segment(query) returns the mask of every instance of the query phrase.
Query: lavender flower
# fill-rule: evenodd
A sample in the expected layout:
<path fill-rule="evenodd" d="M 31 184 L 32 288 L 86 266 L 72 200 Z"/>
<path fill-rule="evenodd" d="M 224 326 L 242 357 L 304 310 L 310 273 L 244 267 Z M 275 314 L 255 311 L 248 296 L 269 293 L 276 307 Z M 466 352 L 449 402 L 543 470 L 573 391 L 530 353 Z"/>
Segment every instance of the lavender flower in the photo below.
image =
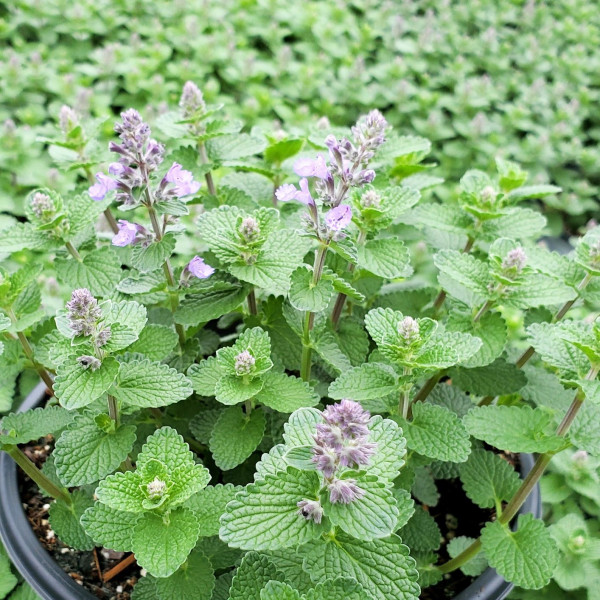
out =
<path fill-rule="evenodd" d="M 365 148 L 373 150 L 385 142 L 384 134 L 388 124 L 384 117 L 379 111 L 375 109 L 369 112 L 366 117 L 359 120 L 352 130 L 356 143 Z"/>
<path fill-rule="evenodd" d="M 297 200 L 303 204 L 310 206 L 310 205 L 315 206 L 314 201 L 309 190 L 308 181 L 306 178 L 302 178 L 299 183 L 300 187 L 300 191 L 293 184 L 285 184 L 281 186 L 276 190 L 275 195 L 278 200 L 282 202 L 285 202 L 293 200 Z"/>
<path fill-rule="evenodd" d="M 347 227 L 351 221 L 352 217 L 352 210 L 350 206 L 345 204 L 342 204 L 330 210 L 325 217 L 325 222 L 328 230 L 338 232 Z"/>
<path fill-rule="evenodd" d="M 142 232 L 143 228 L 137 224 L 131 223 L 125 220 L 119 220 L 118 222 L 119 230 L 112 239 L 112 244 L 119 247 L 123 247 L 134 244 L 136 242 L 138 234 Z"/>
<path fill-rule="evenodd" d="M 301 177 L 316 177 L 320 179 L 326 179 L 329 175 L 329 171 L 323 155 L 319 153 L 315 159 L 305 158 L 301 158 L 296 161 L 294 165 L 294 172 Z"/>
<path fill-rule="evenodd" d="M 175 184 L 171 191 L 177 197 L 181 197 L 197 193 L 201 184 L 193 179 L 193 174 L 189 171 L 183 170 L 181 165 L 177 163 L 173 163 L 173 164 L 166 174 L 163 180 L 165 184 L 168 183 Z"/>
<path fill-rule="evenodd" d="M 241 376 L 250 374 L 254 366 L 256 361 L 254 357 L 253 357 L 247 349 L 237 355 L 235 358 L 235 370 L 237 375 Z"/>
<path fill-rule="evenodd" d="M 303 499 L 297 503 L 298 509 L 297 514 L 301 515 L 307 520 L 311 520 L 320 525 L 323 515 L 323 509 L 320 503 L 315 500 L 311 500 Z"/>
<path fill-rule="evenodd" d="M 334 479 L 329 485 L 330 501 L 332 504 L 339 503 L 348 504 L 363 497 L 365 493 L 356 483 L 356 479 L 348 479 L 344 480 L 340 479 Z"/>
<path fill-rule="evenodd" d="M 204 112 L 206 108 L 206 105 L 201 91 L 195 83 L 191 81 L 187 81 L 184 85 L 179 104 L 185 119 L 189 119 L 196 115 Z"/>
<path fill-rule="evenodd" d="M 501 264 L 501 268 L 505 274 L 515 276 L 521 273 L 527 261 L 527 257 L 523 248 L 520 246 L 508 252 Z"/>
<path fill-rule="evenodd" d="M 186 267 L 187 271 L 197 278 L 201 279 L 205 279 L 211 276 L 215 271 L 215 269 L 204 262 L 204 259 L 196 255 L 191 260 Z"/>
<path fill-rule="evenodd" d="M 95 330 L 97 323 L 102 316 L 102 313 L 97 301 L 88 289 L 82 288 L 73 291 L 70 301 L 66 303 L 67 313 L 67 317 L 70 328 L 74 331 L 76 335 L 91 335 Z"/>
<path fill-rule="evenodd" d="M 118 186 L 118 182 L 112 179 L 100 171 L 95 176 L 97 183 L 91 186 L 88 190 L 89 196 L 95 201 L 102 201 L 108 192 L 117 188 Z"/>

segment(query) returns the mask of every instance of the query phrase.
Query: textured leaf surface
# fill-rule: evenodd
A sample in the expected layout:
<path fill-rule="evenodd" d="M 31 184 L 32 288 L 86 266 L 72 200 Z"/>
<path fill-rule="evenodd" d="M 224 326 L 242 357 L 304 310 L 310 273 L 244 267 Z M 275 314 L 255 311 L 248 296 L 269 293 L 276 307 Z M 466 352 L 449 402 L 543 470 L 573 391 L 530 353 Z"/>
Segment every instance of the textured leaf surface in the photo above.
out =
<path fill-rule="evenodd" d="M 301 545 L 321 535 L 323 528 L 298 514 L 298 502 L 306 498 L 315 498 L 319 489 L 319 480 L 317 474 L 288 467 L 287 471 L 278 473 L 274 476 L 268 475 L 264 479 L 249 485 L 227 506 L 227 511 L 221 519 L 220 537 L 231 546 L 244 549 L 267 550 Z"/>
<path fill-rule="evenodd" d="M 398 391 L 398 377 L 389 366 L 378 363 L 366 363 L 342 372 L 338 378 L 330 384 L 328 393 L 331 398 L 336 399 L 349 398 L 358 401 L 378 399 Z"/>
<path fill-rule="evenodd" d="M 226 505 L 235 498 L 236 493 L 242 490 L 242 486 L 235 486 L 231 484 L 224 485 L 219 484 L 215 486 L 208 486 L 188 499 L 186 503 L 186 507 L 193 511 L 197 518 L 199 523 L 199 536 L 204 537 L 218 535 L 220 526 L 219 520 L 221 516 L 225 511 Z"/>
<path fill-rule="evenodd" d="M 421 591 L 417 583 L 418 575 L 414 561 L 409 555 L 409 548 L 402 544 L 399 536 L 393 535 L 387 538 L 365 543 L 340 533 L 333 542 L 316 541 L 301 549 L 305 557 L 305 567 L 316 582 L 338 577 L 341 573 L 355 579 L 369 594 L 375 600 L 417 600 Z"/>
<path fill-rule="evenodd" d="M 289 291 L 289 301 L 297 310 L 315 312 L 319 312 L 326 309 L 333 295 L 334 291 L 332 281 L 321 278 L 317 283 L 313 283 L 313 271 L 303 266 L 295 270 L 291 276 L 291 283 Z"/>
<path fill-rule="evenodd" d="M 358 248 L 358 259 L 360 267 L 380 277 L 391 279 L 410 276 L 413 271 L 410 261 L 410 255 L 408 249 L 401 240 L 394 238 L 387 238 L 383 239 L 370 240 Z"/>
<path fill-rule="evenodd" d="M 49 511 L 49 520 L 50 526 L 55 532 L 61 541 L 74 549 L 83 550 L 90 550 L 94 547 L 94 543 L 83 528 L 80 522 L 81 517 L 86 509 L 93 505 L 93 499 L 81 490 L 77 490 L 72 493 L 72 498 L 73 502 L 71 507 L 61 500 L 55 500 L 51 505 Z"/>
<path fill-rule="evenodd" d="M 284 426 L 284 441 L 288 447 L 305 446 L 310 446 L 315 442 L 313 437 L 316 432 L 316 425 L 324 421 L 321 412 L 316 409 L 310 408 L 304 408 L 297 411 L 291 415 L 288 421 Z"/>
<path fill-rule="evenodd" d="M 53 406 L 53 407 L 37 408 L 26 412 L 18 413 L 14 413 L 4 417 L 0 422 L 0 444 L 20 444 L 35 440 L 52 433 L 56 433 L 73 422 L 74 414 L 59 406 Z"/>
<path fill-rule="evenodd" d="M 168 233 L 159 241 L 155 241 L 146 246 L 139 244 L 132 247 L 132 266 L 139 271 L 143 273 L 151 272 L 160 268 L 171 254 L 175 246 L 175 238 L 172 233 Z"/>
<path fill-rule="evenodd" d="M 263 438 L 266 424 L 265 416 L 263 410 L 254 410 L 248 417 L 240 406 L 232 406 L 222 412 L 212 431 L 209 446 L 215 462 L 221 469 L 226 470 L 232 469 L 246 460 L 258 446 Z"/>
<path fill-rule="evenodd" d="M 528 406 L 517 406 L 492 405 L 473 408 L 463 419 L 464 424 L 471 435 L 497 448 L 513 452 L 544 452 L 558 450 L 564 444 L 564 440 L 554 434 L 554 426 L 553 419 L 551 414 L 539 408 L 534 409 Z"/>
<path fill-rule="evenodd" d="M 57 441 L 53 455 L 55 459 L 56 472 L 64 486 L 71 487 L 93 483 L 101 479 L 116 470 L 125 459 L 131 450 L 136 439 L 136 425 L 121 425 L 114 431 L 107 432 L 98 426 L 93 413 L 86 413 L 77 416 L 75 420 Z"/>
<path fill-rule="evenodd" d="M 161 600 L 188 600 L 192 598 L 195 600 L 210 600 L 215 584 L 215 578 L 212 566 L 208 558 L 197 552 L 193 552 L 189 557 L 185 564 L 169 577 L 156 579 L 156 589 Z"/>
<path fill-rule="evenodd" d="M 318 403 L 319 398 L 309 384 L 296 377 L 287 375 L 282 373 L 270 372 L 264 375 L 262 390 L 255 396 L 255 401 L 265 405 L 279 412 L 291 413 L 300 408 L 313 406 Z"/>
<path fill-rule="evenodd" d="M 487 568 L 488 564 L 487 560 L 483 552 L 481 552 L 461 567 L 460 569 L 466 576 L 477 577 Z M 475 539 L 464 536 L 459 536 L 452 539 L 448 544 L 447 548 L 449 555 L 453 558 L 457 556 L 469 547 L 475 540 Z"/>
<path fill-rule="evenodd" d="M 54 384 L 54 392 L 63 407 L 70 410 L 87 406 L 99 398 L 110 388 L 118 373 L 120 365 L 114 358 L 108 357 L 103 360 L 101 366 L 95 371 L 80 364 L 73 357 L 66 363 L 59 366 Z"/>
<path fill-rule="evenodd" d="M 186 297 L 180 304 L 174 316 L 176 323 L 189 326 L 219 318 L 223 315 L 233 311 L 244 301 L 248 293 L 248 288 L 240 284 L 225 284 L 219 288 L 211 290 L 201 294 L 192 294 Z"/>
<path fill-rule="evenodd" d="M 215 395 L 216 385 L 223 376 L 224 372 L 217 362 L 217 358 L 212 356 L 190 367 L 187 374 L 192 384 L 194 391 L 203 396 L 211 397 Z"/>
<path fill-rule="evenodd" d="M 398 532 L 402 539 L 411 549 L 424 552 L 436 550 L 440 547 L 441 541 L 441 532 L 434 518 L 421 506 L 416 506 L 413 514 L 408 523 Z"/>
<path fill-rule="evenodd" d="M 473 502 L 483 508 L 491 508 L 502 501 L 509 501 L 521 485 L 519 476 L 509 463 L 494 453 L 483 450 L 475 450 L 471 454 L 467 462 L 461 465 L 460 476 L 466 494 Z"/>
<path fill-rule="evenodd" d="M 255 552 L 248 552 L 244 557 L 233 578 L 230 590 L 229 600 L 261 600 L 260 593 L 263 588 L 269 581 L 274 580 L 283 581 L 283 575 L 277 571 L 275 564 L 266 556 Z"/>
<path fill-rule="evenodd" d="M 370 433 L 369 438 L 369 442 L 377 444 L 374 455 L 370 458 L 368 470 L 369 474 L 377 476 L 381 479 L 386 480 L 393 480 L 398 476 L 400 468 L 404 465 L 404 458 L 406 454 L 406 441 L 403 435 L 402 429 L 393 421 L 389 419 L 383 419 L 379 414 L 370 419 L 369 424 Z"/>
<path fill-rule="evenodd" d="M 137 341 L 127 348 L 129 352 L 138 352 L 143 354 L 152 361 L 160 361 L 167 357 L 176 345 L 178 340 L 177 333 L 172 328 L 157 324 L 148 324 L 141 332 Z"/>
<path fill-rule="evenodd" d="M 512 363 L 508 363 L 503 358 L 499 358 L 490 364 L 482 367 L 470 368 L 457 367 L 452 369 L 450 373 L 454 384 L 460 388 L 473 394 L 481 396 L 507 394 L 517 392 L 526 385 L 527 381 L 526 375 Z"/>
<path fill-rule="evenodd" d="M 285 583 L 278 581 L 269 581 L 260 592 L 260 600 L 302 600 L 299 592 Z"/>
<path fill-rule="evenodd" d="M 469 436 L 463 425 L 456 415 L 444 407 L 422 402 L 418 402 L 413 405 L 413 420 L 402 424 L 408 447 L 423 455 L 440 460 L 460 463 L 467 460 L 471 448 Z"/>
<path fill-rule="evenodd" d="M 98 502 L 86 510 L 81 518 L 81 523 L 87 534 L 91 537 L 95 544 L 119 552 L 126 552 L 131 551 L 132 545 L 132 532 L 141 515 L 138 514 L 116 510 Z"/>
<path fill-rule="evenodd" d="M 140 566 L 156 577 L 169 577 L 180 567 L 196 544 L 198 537 L 198 523 L 194 514 L 187 509 L 180 508 L 171 512 L 166 523 L 162 516 L 150 513 L 144 514 L 135 526 L 132 536 L 132 549 Z"/>
<path fill-rule="evenodd" d="M 495 569 L 506 579 L 525 589 L 539 589 L 547 585 L 559 559 L 559 553 L 555 543 L 542 521 L 534 518 L 531 514 L 519 515 L 517 531 L 513 532 L 505 526 L 496 521 L 487 524 L 483 530 L 481 537 L 483 549 L 490 564 Z"/>
<path fill-rule="evenodd" d="M 116 398 L 129 405 L 143 408 L 167 406 L 184 399 L 191 395 L 193 391 L 189 380 L 182 374 L 164 364 L 143 360 L 122 364 L 116 384 L 113 388 L 112 393 Z"/>
<path fill-rule="evenodd" d="M 480 302 L 488 296 L 488 286 L 491 281 L 488 266 L 483 262 L 470 255 L 453 250 L 442 250 L 435 255 L 434 262 L 436 266 L 442 274 L 463 286 L 473 293 Z M 442 279 L 440 282 L 443 285 Z"/>

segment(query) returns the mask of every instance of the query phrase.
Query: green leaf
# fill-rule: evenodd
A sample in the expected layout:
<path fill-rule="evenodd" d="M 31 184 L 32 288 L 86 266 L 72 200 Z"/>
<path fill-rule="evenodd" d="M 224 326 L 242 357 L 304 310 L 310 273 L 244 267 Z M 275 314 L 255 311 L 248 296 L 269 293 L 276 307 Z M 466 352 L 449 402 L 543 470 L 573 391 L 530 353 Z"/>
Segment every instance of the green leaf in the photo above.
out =
<path fill-rule="evenodd" d="M 186 562 L 174 573 L 168 577 L 164 578 L 158 578 L 156 581 L 156 589 L 161 600 L 188 600 L 193 597 L 196 600 L 210 600 L 215 584 L 215 578 L 213 569 L 209 559 L 200 553 L 196 552 L 192 552 Z"/>
<path fill-rule="evenodd" d="M 382 363 L 365 363 L 341 373 L 337 379 L 330 384 L 328 393 L 331 398 L 335 399 L 350 398 L 357 401 L 362 401 L 382 398 L 397 391 L 399 386 L 398 377 L 392 368 Z"/>
<path fill-rule="evenodd" d="M 37 440 L 49 434 L 54 434 L 66 427 L 73 421 L 74 415 L 62 407 L 56 406 L 50 407 L 38 408 L 25 412 L 17 413 L 13 413 L 4 417 L 0 422 L 0 444 L 9 444 L 13 445 L 26 443 L 32 441 Z"/>
<path fill-rule="evenodd" d="M 319 312 L 326 309 L 333 295 L 334 291 L 332 281 L 322 278 L 316 283 L 313 282 L 313 271 L 305 266 L 301 266 L 292 273 L 290 279 L 291 283 L 289 291 L 289 301 L 296 309 L 302 311 Z"/>
<path fill-rule="evenodd" d="M 353 578 L 367 591 L 372 600 L 418 600 L 420 589 L 417 583 L 418 575 L 415 561 L 409 555 L 409 550 L 396 535 L 368 542 L 357 540 L 343 534 L 336 534 L 336 538 L 325 542 L 319 540 L 311 543 L 302 549 L 305 567 L 315 582 L 322 582 L 339 577 L 340 573 Z"/>
<path fill-rule="evenodd" d="M 157 324 L 147 324 L 141 332 L 137 341 L 127 348 L 129 352 L 144 354 L 150 361 L 160 361 L 167 357 L 177 344 L 178 338 L 177 333 L 170 327 Z"/>
<path fill-rule="evenodd" d="M 456 282 L 468 290 L 473 294 L 473 299 L 480 303 L 489 296 L 488 286 L 492 281 L 489 271 L 488 265 L 469 254 L 462 253 L 454 250 L 441 250 L 434 257 L 434 262 L 440 273 L 438 280 L 444 289 L 449 288 L 447 291 L 455 296 L 454 287 L 446 285 L 449 282 Z"/>
<path fill-rule="evenodd" d="M 156 579 L 150 575 L 146 575 L 139 578 L 132 591 L 131 596 L 131 600 L 160 600 L 156 588 Z"/>
<path fill-rule="evenodd" d="M 90 368 L 86 368 L 75 360 L 75 357 L 71 357 L 68 362 L 58 366 L 56 378 L 54 384 L 54 392 L 63 407 L 70 410 L 87 406 L 99 398 L 108 391 L 119 372 L 120 365 L 113 357 L 104 358 L 100 367 L 95 371 Z"/>
<path fill-rule="evenodd" d="M 401 468 L 404 464 L 404 458 L 406 454 L 406 441 L 403 435 L 402 429 L 393 421 L 389 419 L 383 419 L 379 414 L 370 418 L 368 426 L 370 431 L 369 442 L 377 444 L 375 452 L 370 459 L 368 469 L 368 474 L 377 476 L 382 480 L 387 480 L 391 481 L 397 477 Z"/>
<path fill-rule="evenodd" d="M 472 219 L 456 206 L 434 203 L 421 204 L 410 213 L 410 219 L 426 227 L 455 234 L 465 234 L 472 223 Z"/>
<path fill-rule="evenodd" d="M 131 331 L 135 337 L 136 340 L 147 322 L 147 311 L 145 306 L 135 301 L 120 301 L 107 303 L 106 316 L 105 320 L 109 324 L 117 323 Z M 112 340 L 112 335 L 108 342 L 110 344 Z"/>
<path fill-rule="evenodd" d="M 223 470 L 231 470 L 246 460 L 256 449 L 263 438 L 266 424 L 265 416 L 263 410 L 253 410 L 250 415 L 246 415 L 240 406 L 232 406 L 222 412 L 213 429 L 210 440 L 210 449 L 216 464 Z"/>
<path fill-rule="evenodd" d="M 421 466 L 414 469 L 414 474 L 415 478 L 410 491 L 413 496 L 420 502 L 430 507 L 434 507 L 438 504 L 440 496 L 431 469 L 425 466 Z M 436 464 L 456 464 L 454 463 L 446 463 L 440 461 Z"/>
<path fill-rule="evenodd" d="M 6 598 L 11 591 L 18 584 L 18 580 L 13 574 L 11 570 L 11 562 L 3 547 L 0 544 L 0 598 Z"/>
<path fill-rule="evenodd" d="M 132 532 L 140 517 L 139 514 L 116 510 L 98 502 L 83 512 L 81 519 L 81 524 L 85 531 L 96 544 L 112 550 L 116 552 L 126 552 L 131 551 L 132 545 Z"/>
<path fill-rule="evenodd" d="M 394 238 L 385 238 L 381 239 L 370 240 L 358 247 L 358 261 L 360 268 L 364 269 L 380 277 L 391 279 L 410 276 L 413 271 L 410 261 L 410 255 L 408 249 L 401 240 Z"/>
<path fill-rule="evenodd" d="M 93 483 L 98 481 L 118 468 L 131 451 L 136 438 L 136 425 L 122 425 L 115 429 L 107 431 L 97 423 L 98 419 L 93 414 L 88 412 L 77 416 L 71 425 L 63 433 L 57 441 L 53 455 L 55 459 L 56 472 L 64 486 L 71 487 Z"/>
<path fill-rule="evenodd" d="M 550 195 L 554 195 L 559 193 L 563 190 L 559 187 L 551 185 L 537 184 L 539 185 L 523 186 L 519 187 L 510 191 L 507 195 L 508 200 L 514 203 L 527 199 L 539 199 Z"/>
<path fill-rule="evenodd" d="M 304 499 L 317 497 L 320 486 L 319 478 L 315 472 L 301 471 L 288 466 L 287 471 L 279 472 L 274 476 L 268 475 L 263 479 L 247 486 L 245 490 L 237 495 L 235 500 L 228 504 L 226 513 L 221 517 L 220 538 L 231 546 L 243 549 L 270 550 L 302 545 L 320 536 L 324 527 L 306 519 L 298 513 L 297 503 Z"/>
<path fill-rule="evenodd" d="M 357 485 L 365 494 L 361 497 L 348 504 L 337 503 L 333 504 L 326 499 L 323 505 L 325 513 L 333 525 L 355 538 L 367 541 L 387 537 L 393 533 L 396 528 L 399 513 L 394 496 L 389 488 L 383 483 L 379 482 L 377 477 L 369 475 L 364 475 L 356 479 Z"/>
<path fill-rule="evenodd" d="M 577 292 L 571 287 L 559 280 L 541 273 L 529 273 L 518 282 L 518 285 L 510 289 L 508 296 L 503 300 L 505 304 L 514 306 L 523 309 L 551 305 L 549 306 L 562 304 L 568 301 L 573 300 L 577 297 Z"/>
<path fill-rule="evenodd" d="M 564 444 L 564 440 L 554 434 L 554 420 L 552 414 L 540 408 L 532 408 L 526 405 L 520 406 L 490 405 L 473 408 L 464 418 L 463 422 L 470 434 L 497 448 L 511 452 L 545 452 L 559 450 Z"/>
<path fill-rule="evenodd" d="M 323 417 L 321 412 L 313 408 L 303 408 L 294 412 L 285 424 L 283 437 L 288 448 L 313 445 L 314 441 L 313 437 L 316 432 L 316 425 L 323 422 Z"/>
<path fill-rule="evenodd" d="M 506 344 L 508 333 L 506 324 L 500 313 L 492 312 L 488 312 L 475 324 L 470 317 L 471 316 L 452 312 L 446 326 L 449 331 L 456 331 L 470 334 L 477 337 L 482 340 L 482 344 L 480 348 L 477 352 L 461 363 L 461 365 L 467 368 L 472 368 L 485 366 L 491 363 L 501 355 Z"/>
<path fill-rule="evenodd" d="M 358 291 L 343 278 L 329 268 L 325 266 L 323 270 L 322 280 L 326 280 L 331 281 L 334 291 L 345 295 L 355 301 L 360 303 L 364 302 L 366 298 L 362 293 Z M 352 321 L 341 320 L 340 326 L 346 322 L 352 323 Z"/>
<path fill-rule="evenodd" d="M 402 422 L 408 448 L 426 456 L 439 460 L 459 463 L 467 460 L 471 449 L 469 435 L 458 417 L 448 409 L 425 402 L 418 402 L 413 405 L 413 420 Z"/>
<path fill-rule="evenodd" d="M 439 549 L 441 542 L 441 532 L 433 517 L 421 506 L 417 506 L 413 515 L 405 526 L 399 530 L 399 534 L 404 542 L 412 549 L 418 551 L 430 551 Z"/>
<path fill-rule="evenodd" d="M 276 566 L 267 556 L 253 552 L 248 552 L 244 557 L 240 565 L 235 572 L 230 590 L 229 600 L 261 600 L 260 595 L 261 590 L 269 581 L 276 580 L 283 581 L 283 575 L 279 573 Z"/>
<path fill-rule="evenodd" d="M 547 585 L 559 559 L 559 553 L 555 543 L 542 521 L 534 518 L 530 513 L 518 517 L 517 531 L 513 532 L 506 526 L 497 521 L 486 524 L 481 535 L 482 546 L 490 565 L 507 580 L 526 589 L 539 589 Z"/>
<path fill-rule="evenodd" d="M 192 384 L 194 391 L 203 396 L 215 396 L 217 384 L 224 374 L 224 370 L 218 364 L 216 356 L 211 356 L 197 364 L 193 364 L 189 369 L 187 375 Z"/>
<path fill-rule="evenodd" d="M 180 508 L 171 512 L 166 520 L 163 516 L 151 513 L 144 514 L 137 523 L 132 533 L 132 549 L 135 554 L 138 565 L 146 570 L 155 577 L 164 578 L 173 574 L 185 561 L 197 542 L 199 525 L 195 516 L 189 509 Z"/>
<path fill-rule="evenodd" d="M 48 519 L 51 527 L 62 542 L 71 547 L 78 550 L 93 550 L 94 543 L 84 530 L 80 522 L 81 517 L 86 509 L 93 505 L 93 499 L 84 492 L 80 490 L 76 490 L 71 494 L 72 502 L 71 506 L 60 500 L 55 500 L 50 506 Z"/>
<path fill-rule="evenodd" d="M 313 406 L 318 403 L 319 397 L 310 386 L 309 384 L 296 377 L 287 375 L 283 373 L 269 372 L 263 376 L 263 387 L 254 398 L 255 402 L 265 405 L 279 412 L 291 413 L 300 408 Z"/>
<path fill-rule="evenodd" d="M 477 577 L 487 568 L 488 564 L 487 560 L 483 552 L 481 552 L 459 568 L 466 575 L 472 577 Z M 459 536 L 451 539 L 447 546 L 448 553 L 452 559 L 453 558 L 459 555 L 471 545 L 476 540 L 472 538 L 464 536 Z"/>
<path fill-rule="evenodd" d="M 309 590 L 305 596 L 305 600 L 367 600 L 369 597 L 362 586 L 354 579 L 349 578 L 339 577 L 336 579 L 330 579 L 318 584 L 313 588 Z"/>
<path fill-rule="evenodd" d="M 267 145 L 266 141 L 260 138 L 252 136 L 243 132 L 242 134 L 226 135 L 206 141 L 207 154 L 212 162 L 220 162 L 229 161 L 254 155 L 263 152 Z"/>
<path fill-rule="evenodd" d="M 473 502 L 483 508 L 492 508 L 499 505 L 503 501 L 509 501 L 520 487 L 520 477 L 508 462 L 492 452 L 481 450 L 475 450 L 471 454 L 467 462 L 460 466 L 460 476 L 465 493 Z"/>
<path fill-rule="evenodd" d="M 55 263 L 57 277 L 71 289 L 86 288 L 95 296 L 106 297 L 112 295 L 116 285 L 122 276 L 121 264 L 115 252 L 110 247 L 104 247 L 92 251 L 83 257 L 81 262 L 74 259 L 56 258 Z"/>
<path fill-rule="evenodd" d="M 488 241 L 493 241 L 499 238 L 505 237 L 515 240 L 537 238 L 546 225 L 546 218 L 537 211 L 526 208 L 515 208 L 507 209 L 506 213 L 496 218 L 490 219 L 483 222 L 481 228 L 481 232 L 482 238 Z"/>
<path fill-rule="evenodd" d="M 243 489 L 242 486 L 235 486 L 231 484 L 219 484 L 215 486 L 209 486 L 190 497 L 186 503 L 186 507 L 192 510 L 198 519 L 199 525 L 199 533 L 200 537 L 205 537 L 218 535 L 220 526 L 219 520 L 221 516 L 225 511 L 226 505 L 234 498 L 237 493 Z"/>
<path fill-rule="evenodd" d="M 450 372 L 453 384 L 466 391 L 479 396 L 508 394 L 516 392 L 525 386 L 527 382 L 526 376 L 519 368 L 503 359 L 499 358 L 490 364 L 482 367 L 472 368 L 455 367 Z"/>
<path fill-rule="evenodd" d="M 298 591 L 294 589 L 285 583 L 278 581 L 269 581 L 266 585 L 260 592 L 260 600 L 301 600 L 301 597 Z"/>
<path fill-rule="evenodd" d="M 142 488 L 144 487 L 141 475 L 136 472 L 129 471 L 125 472 L 118 472 L 105 478 L 98 486 L 96 490 L 96 495 L 99 501 L 114 510 L 135 513 L 141 513 L 145 511 L 143 504 L 146 499 L 146 493 Z"/>
<path fill-rule="evenodd" d="M 224 283 L 223 285 L 200 294 L 192 294 L 187 296 L 180 304 L 174 315 L 176 323 L 188 326 L 195 325 L 219 318 L 223 315 L 233 311 L 243 303 L 248 294 L 249 288 L 243 284 L 235 283 Z"/>
<path fill-rule="evenodd" d="M 263 378 L 259 377 L 249 380 L 243 377 L 239 377 L 234 375 L 226 375 L 219 380 L 215 388 L 215 396 L 218 402 L 229 406 L 241 403 L 254 397 L 259 393 L 263 386 Z"/>
<path fill-rule="evenodd" d="M 175 238 L 172 233 L 168 233 L 159 241 L 155 241 L 146 246 L 139 244 L 133 246 L 131 258 L 131 263 L 134 268 L 143 273 L 149 273 L 160 268 L 171 255 L 175 247 Z"/>
<path fill-rule="evenodd" d="M 189 380 L 182 374 L 164 364 L 145 360 L 122 363 L 117 380 L 111 391 L 114 396 L 127 405 L 142 408 L 155 408 L 169 405 L 189 397 L 193 391 Z"/>
<path fill-rule="evenodd" d="M 271 144 L 264 150 L 264 157 L 267 162 L 272 163 L 280 164 L 285 160 L 297 154 L 302 148 L 305 142 L 301 139 L 288 138 Z"/>

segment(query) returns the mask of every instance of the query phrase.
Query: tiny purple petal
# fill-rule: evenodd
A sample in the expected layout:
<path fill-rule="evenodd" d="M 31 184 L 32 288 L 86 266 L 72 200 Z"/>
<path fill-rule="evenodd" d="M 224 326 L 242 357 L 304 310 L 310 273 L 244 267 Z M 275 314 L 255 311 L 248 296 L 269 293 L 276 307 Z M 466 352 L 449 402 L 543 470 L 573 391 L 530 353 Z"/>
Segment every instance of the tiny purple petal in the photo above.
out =
<path fill-rule="evenodd" d="M 195 194 L 200 188 L 200 183 L 195 181 L 191 172 L 182 169 L 181 165 L 177 163 L 173 163 L 164 178 L 166 182 L 174 184 L 173 191 L 177 197 L 180 197 Z"/>
<path fill-rule="evenodd" d="M 108 192 L 117 188 L 117 182 L 103 173 L 100 172 L 95 175 L 97 182 L 87 190 L 90 196 L 94 201 L 99 201 L 103 200 Z"/>
<path fill-rule="evenodd" d="M 119 220 L 119 230 L 112 240 L 112 244 L 116 246 L 123 247 L 133 244 L 136 240 L 137 234 L 139 230 L 139 226 L 124 220 Z"/>
<path fill-rule="evenodd" d="M 336 479 L 329 485 L 330 501 L 332 504 L 339 503 L 348 504 L 363 497 L 365 493 L 364 490 L 356 485 L 356 480 L 352 479 L 340 480 L 342 479 Z"/>
<path fill-rule="evenodd" d="M 297 514 L 304 517 L 307 520 L 311 520 L 318 524 L 321 523 L 324 511 L 319 502 L 315 500 L 311 500 L 303 499 L 297 503 L 298 510 Z"/>
<path fill-rule="evenodd" d="M 125 171 L 126 170 L 126 166 L 118 162 L 114 162 L 110 164 L 108 168 L 108 172 L 112 175 L 117 176 L 117 177 L 122 175 Z"/>
<path fill-rule="evenodd" d="M 299 181 L 300 187 L 300 191 L 297 191 L 295 195 L 296 200 L 306 205 L 315 204 L 310 192 L 307 179 L 304 178 Z"/>
<path fill-rule="evenodd" d="M 326 178 L 329 173 L 323 154 L 319 154 L 316 159 L 306 158 L 301 158 L 296 161 L 294 165 L 294 172 L 301 177 L 316 177 L 322 179 Z"/>
<path fill-rule="evenodd" d="M 211 276 L 215 271 L 215 269 L 204 262 L 204 259 L 198 256 L 194 256 L 194 257 L 188 264 L 186 268 L 191 274 L 200 279 L 205 279 Z"/>
<path fill-rule="evenodd" d="M 296 195 L 298 192 L 297 188 L 291 184 L 284 184 L 276 189 L 275 194 L 278 201 L 283 202 L 287 202 L 296 199 Z"/>
<path fill-rule="evenodd" d="M 352 208 L 348 205 L 342 204 L 330 210 L 326 215 L 325 220 L 327 228 L 332 231 L 340 231 L 345 228 L 350 224 L 352 217 Z"/>

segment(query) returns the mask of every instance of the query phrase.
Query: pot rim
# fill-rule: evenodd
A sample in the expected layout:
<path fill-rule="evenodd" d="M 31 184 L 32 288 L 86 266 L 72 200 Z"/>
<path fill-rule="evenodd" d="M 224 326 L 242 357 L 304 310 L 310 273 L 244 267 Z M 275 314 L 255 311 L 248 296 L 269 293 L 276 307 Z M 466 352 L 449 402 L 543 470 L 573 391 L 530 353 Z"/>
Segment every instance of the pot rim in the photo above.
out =
<path fill-rule="evenodd" d="M 14 565 L 23 577 L 43 600 L 95 600 L 94 595 L 70 577 L 55 561 L 38 540 L 31 527 L 24 510 L 19 495 L 16 464 L 6 452 L 0 452 L 0 537 Z M 513 588 L 513 584 L 505 581 L 493 568 L 488 567 L 485 571 L 455 597 L 454 600 L 503 600 Z M 537 484 L 519 511 L 518 515 L 531 513 L 538 519 L 543 514 L 539 484 Z M 23 412 L 36 407 L 42 402 L 46 394 L 46 385 L 41 381 L 28 395 L 19 407 L 17 412 Z M 534 455 L 522 453 L 520 457 L 522 471 L 521 475 L 525 477 L 534 465 Z"/>

